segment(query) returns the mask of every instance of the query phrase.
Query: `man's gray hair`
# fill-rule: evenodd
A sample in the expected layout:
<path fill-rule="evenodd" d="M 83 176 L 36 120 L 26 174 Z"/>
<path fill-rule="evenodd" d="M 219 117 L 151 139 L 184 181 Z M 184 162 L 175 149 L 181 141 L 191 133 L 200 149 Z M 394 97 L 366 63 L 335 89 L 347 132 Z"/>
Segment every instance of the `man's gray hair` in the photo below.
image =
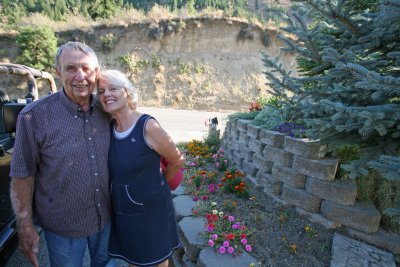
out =
<path fill-rule="evenodd" d="M 55 61 L 55 68 L 60 71 L 60 59 L 62 54 L 65 49 L 69 48 L 73 49 L 78 50 L 88 55 L 94 59 L 96 63 L 96 68 L 98 71 L 99 67 L 99 62 L 96 54 L 93 49 L 86 45 L 86 44 L 79 42 L 74 42 L 70 41 L 60 46 L 56 54 Z"/>

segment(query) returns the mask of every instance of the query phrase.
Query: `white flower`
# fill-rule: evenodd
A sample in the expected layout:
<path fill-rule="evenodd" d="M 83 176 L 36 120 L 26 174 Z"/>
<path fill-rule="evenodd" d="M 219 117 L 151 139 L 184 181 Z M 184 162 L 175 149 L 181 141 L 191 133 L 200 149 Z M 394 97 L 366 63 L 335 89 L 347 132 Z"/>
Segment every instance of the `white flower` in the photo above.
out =
<path fill-rule="evenodd" d="M 217 203 L 215 202 L 211 202 L 211 206 L 217 206 Z"/>
<path fill-rule="evenodd" d="M 224 214 L 222 211 L 220 212 L 219 213 L 219 217 L 221 217 L 222 218 Z"/>
<path fill-rule="evenodd" d="M 218 213 L 218 210 L 214 210 L 211 212 L 215 215 L 219 214 Z"/>

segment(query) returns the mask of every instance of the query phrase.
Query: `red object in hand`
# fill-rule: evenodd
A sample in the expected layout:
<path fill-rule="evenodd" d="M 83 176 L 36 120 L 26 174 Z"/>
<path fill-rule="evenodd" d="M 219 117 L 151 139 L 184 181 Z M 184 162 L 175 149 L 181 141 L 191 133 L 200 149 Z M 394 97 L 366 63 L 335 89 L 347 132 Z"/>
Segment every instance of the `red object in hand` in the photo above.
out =
<path fill-rule="evenodd" d="M 169 186 L 171 190 L 175 190 L 181 183 L 183 180 L 183 169 L 180 169 L 171 180 L 167 180 Z M 163 171 L 167 168 L 168 164 L 167 160 L 163 157 L 161 157 L 160 164 L 161 168 Z"/>

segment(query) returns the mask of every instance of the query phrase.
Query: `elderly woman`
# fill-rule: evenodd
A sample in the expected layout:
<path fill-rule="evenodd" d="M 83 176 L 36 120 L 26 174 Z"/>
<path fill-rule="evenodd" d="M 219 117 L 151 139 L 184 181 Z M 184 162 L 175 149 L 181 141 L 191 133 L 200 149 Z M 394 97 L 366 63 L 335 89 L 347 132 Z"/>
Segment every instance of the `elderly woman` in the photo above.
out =
<path fill-rule="evenodd" d="M 170 190 L 166 181 L 173 178 L 183 165 L 185 160 L 169 136 L 161 127 L 155 119 L 149 115 L 137 112 L 137 92 L 125 75 L 115 69 L 101 72 L 98 82 L 98 94 L 100 102 L 104 110 L 111 115 L 112 120 L 111 127 L 112 132 L 109 153 L 109 167 L 111 183 L 111 197 L 113 208 L 113 222 L 109 247 L 109 256 L 127 261 L 134 266 L 168 266 L 168 258 L 180 245 Z M 160 159 L 161 155 L 169 163 L 164 173 L 160 173 Z"/>

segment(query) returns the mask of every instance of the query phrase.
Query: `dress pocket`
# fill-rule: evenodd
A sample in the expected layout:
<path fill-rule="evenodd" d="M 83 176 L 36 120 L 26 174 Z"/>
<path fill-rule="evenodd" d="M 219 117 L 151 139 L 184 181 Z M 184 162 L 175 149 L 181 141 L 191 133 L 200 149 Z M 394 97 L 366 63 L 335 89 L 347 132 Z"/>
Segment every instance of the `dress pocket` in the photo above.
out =
<path fill-rule="evenodd" d="M 131 216 L 134 215 L 139 215 L 143 213 L 145 209 L 143 202 L 135 198 L 136 197 L 132 194 L 131 185 L 114 184 L 111 193 L 111 197 L 112 199 L 114 212 L 118 214 Z"/>

